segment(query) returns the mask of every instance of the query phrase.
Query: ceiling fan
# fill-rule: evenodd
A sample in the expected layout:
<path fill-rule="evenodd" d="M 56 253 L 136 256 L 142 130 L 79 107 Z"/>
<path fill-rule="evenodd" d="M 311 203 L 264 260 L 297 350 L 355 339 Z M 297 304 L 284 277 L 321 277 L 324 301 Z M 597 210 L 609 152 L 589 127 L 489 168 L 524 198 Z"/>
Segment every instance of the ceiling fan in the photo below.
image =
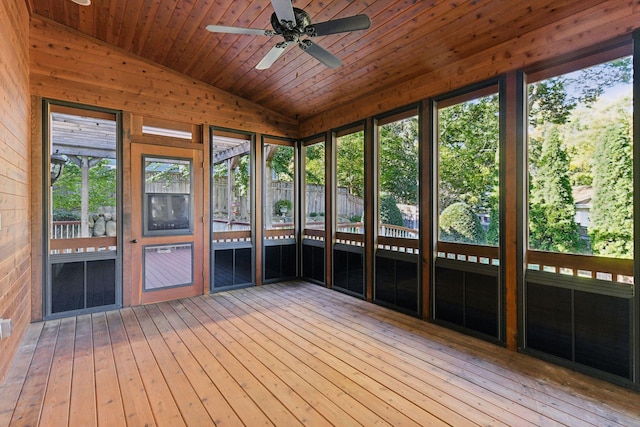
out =
<path fill-rule="evenodd" d="M 328 67 L 335 68 L 341 66 L 341 60 L 309 39 L 313 37 L 352 31 L 368 29 L 371 24 L 369 17 L 363 14 L 312 24 L 309 14 L 303 10 L 292 6 L 291 0 L 271 0 L 274 11 L 271 17 L 271 24 L 274 30 L 267 30 L 214 25 L 207 25 L 206 29 L 211 32 L 235 34 L 260 35 L 268 36 L 281 35 L 285 40 L 276 44 L 254 68 L 262 70 L 267 69 L 281 56 L 289 45 L 296 43 L 304 51 Z M 300 39 L 305 36 L 309 38 Z"/>

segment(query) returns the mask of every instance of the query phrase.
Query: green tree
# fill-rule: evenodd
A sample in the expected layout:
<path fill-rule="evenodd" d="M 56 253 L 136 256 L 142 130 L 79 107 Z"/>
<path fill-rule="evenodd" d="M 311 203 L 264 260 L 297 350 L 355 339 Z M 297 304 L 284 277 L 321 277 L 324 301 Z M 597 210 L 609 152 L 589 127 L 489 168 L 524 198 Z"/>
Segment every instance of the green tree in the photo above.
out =
<path fill-rule="evenodd" d="M 325 184 L 325 145 L 323 141 L 322 143 L 318 143 L 305 147 L 305 158 L 306 180 L 306 184 L 323 185 Z"/>
<path fill-rule="evenodd" d="M 380 223 L 384 224 L 400 226 L 404 226 L 404 221 L 401 212 L 396 203 L 394 196 L 389 194 L 383 194 L 380 199 Z"/>
<path fill-rule="evenodd" d="M 469 205 L 463 202 L 457 202 L 450 205 L 441 212 L 439 221 L 440 233 L 439 240 L 444 241 L 461 243 L 486 244 L 486 234 L 477 216 Z"/>
<path fill-rule="evenodd" d="M 55 183 L 52 196 L 53 209 L 57 220 L 70 213 L 74 213 L 79 214 L 81 207 L 81 189 L 82 185 L 81 168 L 75 163 L 68 160 L 64 167 L 62 174 Z M 101 207 L 112 206 L 116 206 L 116 186 L 117 172 L 110 160 L 106 159 L 99 159 L 89 169 L 89 212 L 97 212 Z"/>
<path fill-rule="evenodd" d="M 440 210 L 456 202 L 465 202 L 476 212 L 487 211 L 489 204 L 489 199 L 495 190 L 498 166 L 497 157 L 499 142 L 499 95 L 492 95 L 440 109 L 439 118 L 439 177 L 440 181 L 439 192 Z"/>
<path fill-rule="evenodd" d="M 346 187 L 350 194 L 360 197 L 364 197 L 364 131 L 359 131 L 354 133 L 343 136 L 338 139 L 337 154 L 337 183 L 339 187 Z"/>
<path fill-rule="evenodd" d="M 629 122 L 623 119 L 609 126 L 602 137 L 596 141 L 593 165 L 593 193 L 589 232 L 593 252 L 598 255 L 625 258 L 633 258 L 633 171 L 632 148 Z"/>
<path fill-rule="evenodd" d="M 575 209 L 571 186 L 568 175 L 569 161 L 561 141 L 557 126 L 548 126 L 548 131 L 542 141 L 533 141 L 540 145 L 539 156 L 534 164 L 538 167 L 530 169 L 531 177 L 531 184 L 529 202 L 529 244 L 531 248 L 540 250 L 575 253 L 581 253 L 585 248 L 585 243 L 581 240 L 575 220 Z"/>
<path fill-rule="evenodd" d="M 573 111 L 579 106 L 588 106 L 596 102 L 606 89 L 622 83 L 627 83 L 631 81 L 633 69 L 631 57 L 625 57 L 574 72 L 533 83 L 528 86 L 529 121 L 531 126 L 535 127 L 546 123 L 563 124 L 568 122 Z"/>
<path fill-rule="evenodd" d="M 418 203 L 418 121 L 417 117 L 406 119 L 386 124 L 380 127 L 379 163 L 379 181 L 380 191 L 392 194 L 397 202 L 414 205 Z"/>
<path fill-rule="evenodd" d="M 270 159 L 271 167 L 280 181 L 288 181 L 293 182 L 295 173 L 294 156 L 294 148 L 287 146 L 275 146 L 275 151 Z"/>

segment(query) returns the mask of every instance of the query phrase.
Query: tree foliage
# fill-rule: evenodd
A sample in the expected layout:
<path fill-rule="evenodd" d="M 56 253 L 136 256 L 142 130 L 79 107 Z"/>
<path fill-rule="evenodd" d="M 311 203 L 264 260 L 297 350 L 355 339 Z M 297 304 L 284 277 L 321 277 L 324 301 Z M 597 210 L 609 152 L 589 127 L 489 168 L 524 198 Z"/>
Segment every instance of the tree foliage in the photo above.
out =
<path fill-rule="evenodd" d="M 539 143 L 540 150 L 535 169 L 531 169 L 529 208 L 529 246 L 534 249 L 549 251 L 580 253 L 586 248 L 579 235 L 578 226 L 575 220 L 575 209 L 571 186 L 567 172 L 569 168 L 569 160 L 563 147 L 557 127 L 551 125 L 548 132 Z"/>
<path fill-rule="evenodd" d="M 486 244 L 486 234 L 477 216 L 469 205 L 463 202 L 457 202 L 450 205 L 441 212 L 439 221 L 440 233 L 439 240 L 444 241 L 461 243 Z"/>
<path fill-rule="evenodd" d="M 337 185 L 348 189 L 349 193 L 358 197 L 364 197 L 364 131 L 360 131 L 343 136 L 338 139 L 337 150 Z"/>
<path fill-rule="evenodd" d="M 499 102 L 498 95 L 492 95 L 440 109 L 439 118 L 439 177 L 440 181 L 439 192 L 440 210 L 456 202 L 466 202 L 476 213 L 488 210 L 490 196 L 496 190 L 498 167 L 499 125 Z"/>
<path fill-rule="evenodd" d="M 286 181 L 293 182 L 295 175 L 294 148 L 289 146 L 274 146 L 274 152 L 270 160 L 271 167 L 276 176 L 278 181 Z"/>
<path fill-rule="evenodd" d="M 625 57 L 602 64 L 580 70 L 576 72 L 540 81 L 529 85 L 528 92 L 530 119 L 530 123 L 533 127 L 546 123 L 563 124 L 568 122 L 572 112 L 580 105 L 588 106 L 596 102 L 606 89 L 621 83 L 629 83 L 632 78 L 632 61 L 630 57 Z"/>
<path fill-rule="evenodd" d="M 417 205 L 418 201 L 418 121 L 417 117 L 406 119 L 386 124 L 380 127 L 379 161 L 379 190 L 393 195 L 398 203 Z"/>
<path fill-rule="evenodd" d="M 318 143 L 305 147 L 305 174 L 306 184 L 321 185 L 325 185 L 325 145 L 324 142 Z"/>
<path fill-rule="evenodd" d="M 74 216 L 73 212 L 79 213 L 81 206 L 82 183 L 81 168 L 75 163 L 71 161 L 67 161 L 61 175 L 55 183 L 52 194 L 52 200 L 54 213 L 59 213 L 60 217 L 56 216 L 56 220 Z M 108 159 L 99 159 L 93 166 L 89 168 L 89 212 L 96 212 L 102 207 L 111 207 L 116 206 L 116 187 L 117 171 Z"/>
<path fill-rule="evenodd" d="M 404 222 L 402 214 L 400 210 L 397 205 L 395 198 L 390 194 L 385 194 L 380 197 L 380 224 L 386 224 L 400 226 L 404 226 Z"/>
<path fill-rule="evenodd" d="M 629 258 L 633 258 L 633 171 L 632 148 L 630 133 L 630 124 L 625 120 L 620 120 L 607 128 L 602 138 L 596 141 L 593 166 L 593 195 L 589 231 L 593 251 L 596 255 Z"/>

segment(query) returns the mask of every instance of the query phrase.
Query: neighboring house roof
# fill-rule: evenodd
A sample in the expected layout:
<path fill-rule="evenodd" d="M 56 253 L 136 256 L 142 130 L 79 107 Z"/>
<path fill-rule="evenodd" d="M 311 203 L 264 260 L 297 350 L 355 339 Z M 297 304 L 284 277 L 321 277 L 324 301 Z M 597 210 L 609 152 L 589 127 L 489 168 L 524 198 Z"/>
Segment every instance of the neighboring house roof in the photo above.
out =
<path fill-rule="evenodd" d="M 593 187 L 586 185 L 579 186 L 573 187 L 572 192 L 574 203 L 576 207 L 590 207 L 593 194 Z"/>

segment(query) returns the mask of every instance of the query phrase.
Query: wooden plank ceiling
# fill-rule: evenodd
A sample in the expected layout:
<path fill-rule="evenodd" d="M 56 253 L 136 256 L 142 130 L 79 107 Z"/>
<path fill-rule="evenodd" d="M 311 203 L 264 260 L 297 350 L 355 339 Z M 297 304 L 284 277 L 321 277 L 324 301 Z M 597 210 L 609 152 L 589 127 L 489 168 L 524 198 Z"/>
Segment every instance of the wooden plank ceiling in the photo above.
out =
<path fill-rule="evenodd" d="M 255 70 L 255 65 L 282 38 L 248 35 L 215 34 L 204 30 L 208 24 L 269 29 L 273 9 L 269 0 L 238 1 L 234 0 L 93 0 L 89 7 L 78 6 L 70 0 L 28 0 L 33 14 L 50 19 L 110 44 L 294 118 L 304 119 L 438 68 L 593 6 L 607 0 L 534 0 L 519 2 L 505 0 L 293 0 L 293 6 L 306 10 L 314 23 L 365 13 L 372 19 L 370 30 L 318 37 L 314 41 L 341 59 L 344 65 L 335 69 L 327 68 L 297 48 L 291 47 L 267 70 Z"/>

